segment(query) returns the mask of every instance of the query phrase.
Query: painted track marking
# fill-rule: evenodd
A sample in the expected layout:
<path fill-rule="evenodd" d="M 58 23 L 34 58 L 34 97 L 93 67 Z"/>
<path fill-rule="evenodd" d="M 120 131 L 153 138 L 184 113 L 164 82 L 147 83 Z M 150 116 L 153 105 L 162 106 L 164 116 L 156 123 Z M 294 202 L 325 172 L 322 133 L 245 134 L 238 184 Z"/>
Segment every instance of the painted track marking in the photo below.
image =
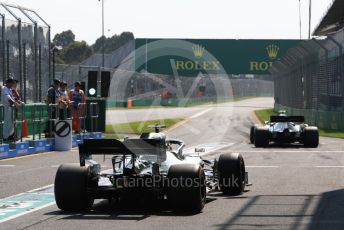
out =
<path fill-rule="evenodd" d="M 208 108 L 208 109 L 201 111 L 195 114 L 190 117 L 192 119 L 199 117 L 213 109 L 214 108 Z"/>
<path fill-rule="evenodd" d="M 314 166 L 317 168 L 344 168 L 344 166 Z"/>
<path fill-rule="evenodd" d="M 254 165 L 250 166 L 244 166 L 247 168 L 278 168 L 281 166 L 263 166 Z"/>
<path fill-rule="evenodd" d="M 53 185 L 48 185 L 43 187 L 26 192 L 11 196 L 6 198 L 0 199 L 0 223 L 13 219 L 32 212 L 36 211 L 55 204 L 55 200 L 53 190 Z"/>

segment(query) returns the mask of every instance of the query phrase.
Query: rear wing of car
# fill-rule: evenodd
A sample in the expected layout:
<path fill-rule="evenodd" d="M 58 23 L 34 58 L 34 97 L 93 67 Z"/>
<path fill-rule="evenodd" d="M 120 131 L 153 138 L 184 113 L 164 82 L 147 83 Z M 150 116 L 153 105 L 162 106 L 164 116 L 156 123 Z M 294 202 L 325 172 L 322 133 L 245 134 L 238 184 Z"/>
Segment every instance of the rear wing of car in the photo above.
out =
<path fill-rule="evenodd" d="M 301 123 L 305 122 L 305 120 L 304 116 L 270 116 L 270 122 L 290 122 Z"/>
<path fill-rule="evenodd" d="M 164 141 L 153 139 L 128 139 L 122 142 L 118 140 L 114 139 L 88 139 L 83 141 L 85 142 L 79 145 L 79 151 L 80 165 L 85 167 L 85 160 L 90 159 L 92 155 L 130 155 L 134 157 L 141 155 L 153 155 L 158 156 L 161 160 L 166 159 L 166 144 Z"/>

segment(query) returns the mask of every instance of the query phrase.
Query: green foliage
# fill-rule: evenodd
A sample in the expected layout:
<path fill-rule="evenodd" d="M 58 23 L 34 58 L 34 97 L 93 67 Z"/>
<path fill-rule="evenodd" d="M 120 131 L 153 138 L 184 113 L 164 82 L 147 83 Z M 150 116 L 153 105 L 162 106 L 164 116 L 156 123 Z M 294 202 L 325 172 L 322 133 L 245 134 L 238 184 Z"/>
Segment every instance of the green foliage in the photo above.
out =
<path fill-rule="evenodd" d="M 63 59 L 65 63 L 72 64 L 76 64 L 84 60 L 89 57 L 93 54 L 93 49 L 84 41 L 78 42 L 80 41 L 74 41 L 74 42 L 64 48 L 61 52 L 61 54 L 60 54 Z"/>
<path fill-rule="evenodd" d="M 64 31 L 55 35 L 53 39 L 53 43 L 57 46 L 65 47 L 69 45 L 75 41 L 75 37 L 74 33 L 70 30 L 66 30 L 68 31 Z"/>
<path fill-rule="evenodd" d="M 270 116 L 274 115 L 278 115 L 277 114 L 273 109 L 263 109 L 261 110 L 256 110 L 255 113 L 260 121 L 263 123 L 270 120 Z"/>
<path fill-rule="evenodd" d="M 124 32 L 119 35 L 114 35 L 110 38 L 102 37 L 98 38 L 94 44 L 90 46 L 84 41 L 75 41 L 75 35 L 71 30 L 67 30 L 55 35 L 53 41 L 54 45 L 64 47 L 61 51 L 56 54 L 55 60 L 57 64 L 77 64 L 81 62 L 89 57 L 93 54 L 102 52 L 102 43 L 104 40 L 104 47 L 105 53 L 109 53 L 117 49 L 122 46 L 129 41 L 134 39 L 133 33 L 129 32 Z"/>
<path fill-rule="evenodd" d="M 104 36 L 101 37 L 97 39 L 94 45 L 92 45 L 93 48 L 96 53 L 101 53 L 102 51 L 102 44 L 104 40 L 104 49 L 105 53 L 109 53 L 117 49 L 122 46 L 129 41 L 134 39 L 134 37 L 133 33 L 129 32 L 124 32 L 119 35 L 116 35 L 116 34 L 109 38 L 107 38 Z"/>

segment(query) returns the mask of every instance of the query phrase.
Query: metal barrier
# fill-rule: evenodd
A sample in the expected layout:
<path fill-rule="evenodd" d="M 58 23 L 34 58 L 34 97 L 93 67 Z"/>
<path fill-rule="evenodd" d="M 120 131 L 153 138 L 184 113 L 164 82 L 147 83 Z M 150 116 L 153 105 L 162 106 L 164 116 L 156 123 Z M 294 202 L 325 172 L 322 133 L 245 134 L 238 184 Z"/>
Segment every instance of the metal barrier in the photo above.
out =
<path fill-rule="evenodd" d="M 99 106 L 97 102 L 91 102 L 89 105 L 89 110 L 90 108 L 89 112 L 90 116 L 89 117 L 90 119 L 91 129 L 90 131 L 92 132 L 97 131 L 98 125 L 99 110 Z M 95 121 L 95 130 L 94 127 L 94 119 Z"/>
<path fill-rule="evenodd" d="M 70 103 L 66 106 L 62 106 L 64 107 L 62 109 L 59 105 L 58 111 L 59 117 L 58 115 L 60 121 L 61 120 L 71 120 L 73 118 L 72 115 L 72 103 Z"/>
<path fill-rule="evenodd" d="M 16 140 L 17 138 L 17 124 L 21 124 L 20 139 L 21 143 L 23 140 L 23 134 L 22 130 L 24 122 L 25 116 L 25 104 L 21 104 L 20 106 L 13 106 L 12 114 L 12 118 L 14 125 L 14 136 Z M 20 120 L 18 120 L 18 115 L 19 111 L 21 113 Z M 19 109 L 20 107 L 20 111 Z"/>
<path fill-rule="evenodd" d="M 11 114 L 13 123 L 15 140 L 26 141 L 24 140 L 23 131 L 24 123 L 28 120 L 27 129 L 32 136 L 31 140 L 34 141 L 43 139 L 42 135 L 45 131 L 48 137 L 53 137 L 54 129 L 54 123 L 59 119 L 59 115 L 63 115 L 62 119 L 70 120 L 74 118 L 71 111 L 72 107 L 72 103 L 69 107 L 62 108 L 55 104 L 47 105 L 43 103 L 36 103 L 32 104 L 22 104 L 18 106 L 12 106 L 12 114 Z M 92 102 L 88 104 L 84 103 L 79 103 L 77 109 L 77 118 L 79 122 L 79 128 L 82 133 L 86 133 L 86 120 L 89 119 L 90 125 L 89 132 L 95 132 L 98 130 L 99 106 L 98 102 Z M 4 135 L 3 135 L 5 120 L 5 106 L 0 103 L 0 144 L 4 144 Z M 27 115 L 29 119 L 25 119 Z M 47 126 L 44 128 L 44 123 Z"/>
<path fill-rule="evenodd" d="M 77 118 L 79 122 L 78 123 L 79 126 L 78 129 L 79 130 L 84 133 L 86 133 L 86 125 L 87 109 L 87 104 L 85 103 L 79 103 L 77 107 Z"/>
<path fill-rule="evenodd" d="M 1 103 L 0 108 L 0 116 L 1 114 L 0 123 L 0 144 L 3 144 L 3 134 L 4 118 L 4 107 Z"/>
<path fill-rule="evenodd" d="M 43 118 L 43 112 L 45 108 L 46 110 L 46 105 L 42 103 L 37 103 L 33 104 L 31 111 L 32 132 L 32 140 L 35 140 L 36 138 L 36 124 L 38 124 L 38 139 L 40 140 L 41 138 Z M 36 118 L 36 113 L 38 110 L 38 118 Z"/>
<path fill-rule="evenodd" d="M 53 137 L 54 126 L 56 119 L 57 121 L 59 116 L 58 109 L 58 105 L 56 104 L 49 104 L 48 107 L 48 125 L 47 123 L 48 129 L 48 137 Z"/>

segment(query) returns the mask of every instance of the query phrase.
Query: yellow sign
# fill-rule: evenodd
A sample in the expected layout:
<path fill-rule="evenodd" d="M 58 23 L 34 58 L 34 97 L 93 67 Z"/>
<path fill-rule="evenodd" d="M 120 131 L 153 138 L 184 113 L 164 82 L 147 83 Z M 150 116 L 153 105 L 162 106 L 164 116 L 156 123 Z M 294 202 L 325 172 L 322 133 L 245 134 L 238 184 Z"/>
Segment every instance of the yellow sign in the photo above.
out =
<path fill-rule="evenodd" d="M 267 54 L 270 60 L 271 61 L 260 61 L 262 62 L 254 61 L 250 61 L 250 71 L 267 71 L 273 65 L 273 61 L 278 57 L 279 48 L 277 45 L 271 44 L 266 47 Z"/>
<path fill-rule="evenodd" d="M 203 46 L 199 45 L 194 45 L 192 48 L 195 58 L 198 59 L 202 57 L 203 56 L 204 48 Z"/>
<path fill-rule="evenodd" d="M 176 69 L 179 70 L 189 70 L 187 71 L 195 70 L 199 71 L 203 70 L 207 71 L 212 70 L 212 71 L 216 70 L 220 70 L 220 62 L 218 61 L 203 61 L 199 60 L 191 61 L 192 60 L 185 61 L 177 60 L 176 63 Z M 193 45 L 192 47 L 192 51 L 196 60 L 202 58 L 205 50 L 204 46 L 200 45 Z"/>
<path fill-rule="evenodd" d="M 270 46 L 266 47 L 267 52 L 270 59 L 272 60 L 276 59 L 279 51 L 279 47 L 276 45 L 268 45 Z"/>

